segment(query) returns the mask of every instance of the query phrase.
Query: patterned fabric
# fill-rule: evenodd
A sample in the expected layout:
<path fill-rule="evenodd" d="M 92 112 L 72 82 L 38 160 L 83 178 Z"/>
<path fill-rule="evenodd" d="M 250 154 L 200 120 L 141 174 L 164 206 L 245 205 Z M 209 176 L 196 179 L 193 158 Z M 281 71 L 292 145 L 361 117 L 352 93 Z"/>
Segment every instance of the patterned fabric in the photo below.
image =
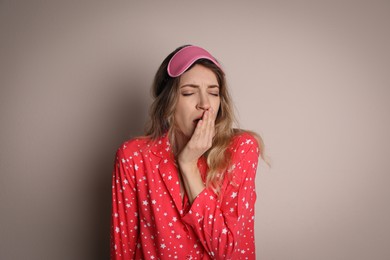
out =
<path fill-rule="evenodd" d="M 225 175 L 219 196 L 210 188 L 205 188 L 194 200 L 190 206 L 186 195 L 181 199 L 178 173 L 167 136 L 153 142 L 147 138 L 138 138 L 126 142 L 117 150 L 112 182 L 112 215 L 111 238 L 111 259 L 255 259 L 254 226 L 254 207 L 256 198 L 255 185 L 255 177 L 259 154 L 257 143 L 253 136 L 247 133 L 243 133 L 234 137 L 229 149 L 232 154 L 231 166 Z M 203 157 L 197 162 L 200 172 L 204 181 L 207 173 L 207 164 Z"/>

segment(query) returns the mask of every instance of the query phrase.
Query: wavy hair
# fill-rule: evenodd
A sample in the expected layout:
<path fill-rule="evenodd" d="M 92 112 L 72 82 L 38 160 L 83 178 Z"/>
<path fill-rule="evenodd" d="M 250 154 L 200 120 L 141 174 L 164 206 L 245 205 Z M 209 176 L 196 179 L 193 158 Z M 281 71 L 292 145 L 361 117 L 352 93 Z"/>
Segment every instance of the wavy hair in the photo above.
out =
<path fill-rule="evenodd" d="M 209 168 L 206 179 L 206 186 L 212 188 L 218 192 L 225 173 L 231 160 L 231 155 L 227 149 L 235 135 L 244 131 L 240 129 L 234 129 L 232 124 L 236 122 L 233 110 L 232 100 L 227 87 L 225 75 L 223 71 L 212 62 L 206 59 L 198 59 L 188 70 L 192 68 L 195 64 L 201 65 L 213 71 L 217 78 L 220 90 L 220 104 L 215 123 L 215 135 L 213 139 L 212 146 L 204 155 L 206 159 Z M 150 119 L 145 132 L 149 136 L 154 140 L 167 133 L 170 142 L 174 150 L 174 154 L 177 155 L 175 137 L 178 131 L 174 118 L 175 108 L 177 103 L 179 92 L 179 85 L 180 77 L 173 78 L 168 75 L 167 68 L 169 62 L 173 55 L 181 49 L 189 45 L 185 45 L 178 48 L 166 57 L 158 69 L 155 76 L 152 87 L 152 95 L 154 99 L 150 109 Z M 257 140 L 262 159 L 268 163 L 264 156 L 264 144 L 262 138 L 254 132 L 250 132 Z"/>

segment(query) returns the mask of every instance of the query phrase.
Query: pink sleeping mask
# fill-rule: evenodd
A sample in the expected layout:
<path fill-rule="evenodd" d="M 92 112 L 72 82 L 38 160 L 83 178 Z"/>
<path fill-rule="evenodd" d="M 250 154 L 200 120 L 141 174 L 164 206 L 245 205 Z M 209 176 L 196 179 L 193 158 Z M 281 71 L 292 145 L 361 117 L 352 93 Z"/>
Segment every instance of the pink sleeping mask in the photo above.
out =
<path fill-rule="evenodd" d="M 211 61 L 221 69 L 221 66 L 211 54 L 204 49 L 196 46 L 191 45 L 183 48 L 173 55 L 168 64 L 167 71 L 169 75 L 174 78 L 181 75 L 199 59 L 206 59 Z"/>

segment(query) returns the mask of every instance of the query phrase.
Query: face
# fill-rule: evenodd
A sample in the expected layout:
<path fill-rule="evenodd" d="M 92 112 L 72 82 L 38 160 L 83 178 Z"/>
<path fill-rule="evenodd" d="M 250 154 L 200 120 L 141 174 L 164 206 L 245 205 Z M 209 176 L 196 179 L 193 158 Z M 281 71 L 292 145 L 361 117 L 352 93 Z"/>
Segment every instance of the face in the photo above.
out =
<path fill-rule="evenodd" d="M 219 86 L 217 78 L 213 71 L 201 65 L 197 64 L 182 75 L 179 82 L 178 99 L 175 111 L 175 122 L 179 129 L 185 137 L 190 138 L 194 131 L 198 120 L 201 119 L 205 111 L 212 108 L 214 112 L 214 121 L 220 106 Z"/>

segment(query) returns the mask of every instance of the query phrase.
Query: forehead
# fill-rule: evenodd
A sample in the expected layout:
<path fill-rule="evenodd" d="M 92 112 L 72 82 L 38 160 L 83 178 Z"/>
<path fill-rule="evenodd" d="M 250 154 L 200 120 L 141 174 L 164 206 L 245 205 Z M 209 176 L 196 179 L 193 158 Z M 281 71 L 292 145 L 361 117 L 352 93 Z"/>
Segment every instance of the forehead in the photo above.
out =
<path fill-rule="evenodd" d="M 214 85 L 218 85 L 218 82 L 217 77 L 214 72 L 210 69 L 204 66 L 197 64 L 194 66 L 189 70 L 182 74 L 180 78 L 179 85 L 188 84 L 196 84 L 201 85 L 199 84 Z"/>

